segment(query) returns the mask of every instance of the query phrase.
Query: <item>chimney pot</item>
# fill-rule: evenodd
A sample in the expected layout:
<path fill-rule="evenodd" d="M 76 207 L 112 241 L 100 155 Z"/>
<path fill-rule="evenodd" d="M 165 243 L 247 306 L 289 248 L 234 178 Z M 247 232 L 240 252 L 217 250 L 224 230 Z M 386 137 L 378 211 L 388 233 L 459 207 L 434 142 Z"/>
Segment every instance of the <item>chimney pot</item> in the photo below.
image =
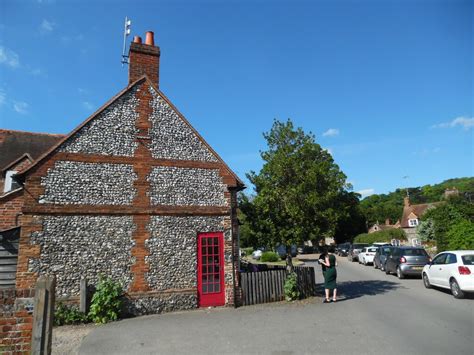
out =
<path fill-rule="evenodd" d="M 147 45 L 154 46 L 154 32 L 150 31 L 147 31 L 146 33 L 146 37 L 145 44 Z"/>
<path fill-rule="evenodd" d="M 133 43 L 140 43 L 141 45 L 142 41 L 142 38 L 139 36 L 134 36 Z"/>

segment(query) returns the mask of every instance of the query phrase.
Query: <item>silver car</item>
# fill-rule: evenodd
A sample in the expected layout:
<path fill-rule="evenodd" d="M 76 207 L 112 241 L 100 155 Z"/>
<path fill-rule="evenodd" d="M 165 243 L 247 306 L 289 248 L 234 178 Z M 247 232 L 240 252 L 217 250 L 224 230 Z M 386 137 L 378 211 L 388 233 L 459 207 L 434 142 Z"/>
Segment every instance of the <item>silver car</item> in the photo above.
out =
<path fill-rule="evenodd" d="M 403 279 L 406 275 L 420 276 L 425 265 L 431 262 L 431 259 L 423 247 L 393 247 L 391 255 L 387 259 L 385 269 L 386 274 L 395 273 L 397 274 L 398 278 Z"/>

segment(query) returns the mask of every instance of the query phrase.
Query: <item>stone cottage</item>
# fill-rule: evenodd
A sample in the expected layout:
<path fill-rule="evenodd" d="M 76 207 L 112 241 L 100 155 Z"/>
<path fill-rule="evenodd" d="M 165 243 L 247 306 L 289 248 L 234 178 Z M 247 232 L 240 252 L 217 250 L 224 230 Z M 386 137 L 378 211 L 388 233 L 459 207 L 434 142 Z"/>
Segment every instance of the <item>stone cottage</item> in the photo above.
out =
<path fill-rule="evenodd" d="M 145 44 L 136 35 L 129 51 L 129 85 L 26 169 L 15 176 L 25 189 L 16 284 L 18 288 L 31 287 L 40 274 L 55 274 L 57 278 L 57 297 L 76 301 L 79 293 L 80 278 L 86 278 L 89 284 L 96 284 L 100 275 L 108 276 L 121 283 L 126 291 L 128 307 L 133 314 L 147 314 L 206 306 L 234 305 L 239 298 L 238 269 L 239 250 L 236 193 L 245 186 L 159 89 L 159 70 L 160 48 L 154 45 L 153 32 L 147 32 Z"/>

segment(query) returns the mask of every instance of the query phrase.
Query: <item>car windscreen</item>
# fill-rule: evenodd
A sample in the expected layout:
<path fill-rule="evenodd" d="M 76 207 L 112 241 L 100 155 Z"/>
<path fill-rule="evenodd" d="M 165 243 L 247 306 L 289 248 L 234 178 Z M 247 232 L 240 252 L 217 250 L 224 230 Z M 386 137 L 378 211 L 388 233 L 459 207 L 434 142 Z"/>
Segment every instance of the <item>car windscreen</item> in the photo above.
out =
<path fill-rule="evenodd" d="M 391 251 L 391 248 L 387 247 L 383 248 L 382 248 L 384 256 L 385 255 L 389 255 Z"/>
<path fill-rule="evenodd" d="M 374 252 L 374 254 L 377 250 L 377 248 L 368 248 L 368 250 L 366 251 L 370 252 Z"/>
<path fill-rule="evenodd" d="M 474 265 L 474 255 L 472 254 L 468 255 L 465 255 L 461 256 L 462 260 L 464 265 Z"/>
<path fill-rule="evenodd" d="M 402 254 L 406 256 L 427 256 L 427 254 L 425 250 L 423 249 L 407 249 L 402 251 Z"/>

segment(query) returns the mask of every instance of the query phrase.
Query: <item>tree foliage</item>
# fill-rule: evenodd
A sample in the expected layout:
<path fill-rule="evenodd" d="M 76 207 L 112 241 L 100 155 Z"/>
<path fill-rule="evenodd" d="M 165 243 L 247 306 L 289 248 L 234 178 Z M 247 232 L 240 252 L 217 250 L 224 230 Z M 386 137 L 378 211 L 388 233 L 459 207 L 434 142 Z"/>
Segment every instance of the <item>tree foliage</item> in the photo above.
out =
<path fill-rule="evenodd" d="M 421 241 L 426 242 L 430 242 L 435 241 L 435 232 L 434 225 L 432 219 L 427 219 L 429 220 L 421 221 L 416 230 L 417 233 L 420 238 Z"/>
<path fill-rule="evenodd" d="M 340 221 L 348 221 L 358 208 L 358 195 L 348 191 L 349 186 L 346 182 L 346 177 L 335 163 L 331 155 L 315 142 L 314 135 L 305 133 L 300 127 L 295 129 L 291 120 L 284 122 L 275 120 L 270 131 L 263 134 L 269 149 L 260 153 L 264 163 L 259 173 L 251 171 L 247 176 L 255 188 L 255 196 L 251 199 L 241 194 L 239 198 L 242 219 L 241 240 L 248 246 L 267 246 L 271 248 L 280 243 L 286 245 L 299 244 L 306 240 L 320 240 L 325 237 L 333 237 L 341 226 Z"/>
<path fill-rule="evenodd" d="M 431 220 L 434 231 L 434 236 L 436 243 L 438 252 L 444 251 L 449 249 L 450 237 L 453 234 L 448 234 L 452 227 L 463 221 L 473 222 L 474 218 L 474 204 L 473 204 L 462 197 L 452 197 L 441 205 L 427 211 L 422 217 L 422 221 L 426 221 Z"/>
<path fill-rule="evenodd" d="M 474 224 L 471 220 L 462 219 L 451 226 L 447 233 L 448 245 L 450 250 L 474 250 Z"/>
<path fill-rule="evenodd" d="M 443 200 L 443 194 L 447 188 L 457 188 L 462 196 L 466 195 L 468 199 L 474 197 L 470 195 L 474 190 L 474 177 L 468 178 L 459 178 L 446 180 L 439 184 L 431 185 L 425 185 L 421 187 L 412 187 L 405 189 L 399 189 L 388 194 L 371 195 L 363 199 L 360 206 L 363 215 L 367 221 L 367 225 L 372 225 L 378 221 L 382 223 L 388 218 L 394 222 L 401 218 L 403 209 L 403 199 L 406 195 L 408 190 L 410 198 L 411 204 L 417 204 L 435 202 Z"/>

